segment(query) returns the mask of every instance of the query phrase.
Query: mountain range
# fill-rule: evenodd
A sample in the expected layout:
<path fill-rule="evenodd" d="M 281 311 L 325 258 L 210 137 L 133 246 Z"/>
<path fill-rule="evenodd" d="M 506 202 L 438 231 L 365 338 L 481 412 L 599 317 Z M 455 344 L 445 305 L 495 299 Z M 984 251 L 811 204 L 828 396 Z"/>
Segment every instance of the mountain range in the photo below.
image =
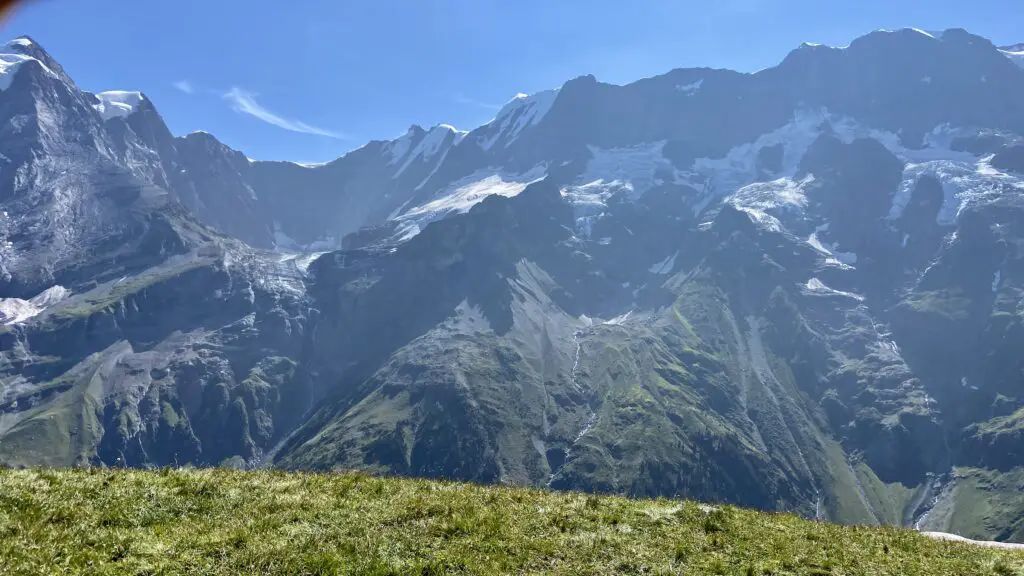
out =
<path fill-rule="evenodd" d="M 85 93 L 35 40 L 23 36 L 4 45 L 0 65 L 0 463 L 13 466 L 137 466 L 212 465 L 314 469 L 357 468 L 381 473 L 728 502 L 847 523 L 895 524 L 989 539 L 1024 541 L 1024 83 L 1020 45 L 1001 47 L 965 31 L 874 31 L 841 48 L 804 43 L 774 67 L 751 74 L 715 69 L 681 69 L 619 87 L 583 75 L 552 91 L 514 97 L 491 122 L 466 133 L 445 124 L 366 145 L 324 165 L 252 161 L 205 132 L 172 136 L 151 100 L 139 92 Z"/>

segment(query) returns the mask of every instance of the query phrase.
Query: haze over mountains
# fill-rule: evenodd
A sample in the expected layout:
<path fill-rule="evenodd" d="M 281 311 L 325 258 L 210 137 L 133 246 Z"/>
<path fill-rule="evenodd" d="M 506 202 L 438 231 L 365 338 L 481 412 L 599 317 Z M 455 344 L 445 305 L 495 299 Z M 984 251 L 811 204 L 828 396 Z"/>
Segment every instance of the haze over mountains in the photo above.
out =
<path fill-rule="evenodd" d="M 1024 76 L 1017 50 L 956 29 L 940 32 L 875 31 L 841 48 L 804 43 L 775 67 L 754 74 L 687 68 L 619 87 L 581 76 L 552 91 L 514 98 L 490 122 L 467 133 L 442 125 L 371 143 L 323 166 L 251 161 L 204 132 L 175 138 L 145 95 L 129 92 L 84 93 L 38 43 L 22 36 L 3 47 L 0 67 L 0 462 L 11 465 L 219 465 L 365 469 L 387 473 L 732 502 L 843 522 L 902 524 L 974 537 L 1024 540 L 1024 266 Z"/>

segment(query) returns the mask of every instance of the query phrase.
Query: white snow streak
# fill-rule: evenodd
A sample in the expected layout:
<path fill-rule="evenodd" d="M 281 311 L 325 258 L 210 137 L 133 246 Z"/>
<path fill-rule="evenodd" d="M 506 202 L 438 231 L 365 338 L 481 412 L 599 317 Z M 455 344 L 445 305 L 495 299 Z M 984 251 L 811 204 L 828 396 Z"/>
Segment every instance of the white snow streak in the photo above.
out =
<path fill-rule="evenodd" d="M 1000 51 L 1008 58 L 1014 63 L 1020 67 L 1024 68 L 1024 51 Z"/>
<path fill-rule="evenodd" d="M 850 298 L 859 301 L 863 301 L 865 297 L 852 293 L 833 289 L 827 286 L 818 278 L 810 278 L 806 284 L 806 288 L 809 292 L 823 295 L 840 296 Z"/>
<path fill-rule="evenodd" d="M 494 119 L 489 123 L 494 131 L 479 144 L 485 150 L 490 150 L 499 140 L 503 140 L 506 148 L 515 141 L 524 129 L 537 124 L 547 115 L 557 97 L 559 90 L 555 89 L 539 92 L 533 95 L 517 94 L 512 100 L 505 104 Z"/>
<path fill-rule="evenodd" d="M 66 299 L 70 293 L 67 289 L 59 285 L 55 285 L 45 290 L 36 296 L 28 300 L 17 298 L 10 298 L 0 299 L 0 324 L 9 325 L 20 324 L 40 314 L 48 308 Z"/>
<path fill-rule="evenodd" d="M 405 240 L 413 237 L 428 223 L 441 218 L 452 212 L 462 213 L 467 211 L 487 197 L 493 195 L 508 197 L 516 196 L 531 184 L 543 179 L 546 175 L 546 166 L 539 165 L 522 174 L 510 174 L 492 169 L 479 170 L 473 174 L 450 185 L 441 191 L 431 200 L 419 206 L 415 206 L 392 218 L 402 223 L 399 229 L 400 239 Z"/>
<path fill-rule="evenodd" d="M 676 259 L 679 253 L 677 250 L 673 255 L 665 258 L 665 259 L 650 266 L 649 271 L 656 274 L 663 275 L 670 274 L 674 268 Z"/>
<path fill-rule="evenodd" d="M 688 84 L 682 85 L 677 85 L 675 88 L 676 90 L 685 94 L 691 96 L 697 93 L 700 89 L 705 79 L 699 79 L 694 82 Z"/>

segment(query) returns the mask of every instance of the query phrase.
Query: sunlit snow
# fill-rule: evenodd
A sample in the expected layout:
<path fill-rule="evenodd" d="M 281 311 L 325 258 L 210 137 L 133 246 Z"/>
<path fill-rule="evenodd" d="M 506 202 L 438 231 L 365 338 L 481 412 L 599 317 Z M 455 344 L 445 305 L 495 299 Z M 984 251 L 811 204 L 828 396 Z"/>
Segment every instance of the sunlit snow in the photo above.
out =
<path fill-rule="evenodd" d="M 95 94 L 99 102 L 93 106 L 100 114 L 105 121 L 115 117 L 123 117 L 128 115 L 135 111 L 144 98 L 141 92 L 133 91 L 108 91 Z"/>
<path fill-rule="evenodd" d="M 484 150 L 490 150 L 499 140 L 503 140 L 505 148 L 511 145 L 526 128 L 538 124 L 549 112 L 557 97 L 559 90 L 555 89 L 540 92 L 530 95 L 520 93 L 502 107 L 495 118 L 489 123 L 492 131 L 480 144 Z"/>
<path fill-rule="evenodd" d="M 406 240 L 418 234 L 423 226 L 452 212 L 465 212 L 489 196 L 496 195 L 507 197 L 515 196 L 522 192 L 527 186 L 544 178 L 546 174 L 546 166 L 539 165 L 526 172 L 518 174 L 512 174 L 492 169 L 479 170 L 467 177 L 453 183 L 436 194 L 433 199 L 423 204 L 416 206 L 392 218 L 400 222 L 400 238 Z"/>
<path fill-rule="evenodd" d="M 40 314 L 48 308 L 66 299 L 71 292 L 58 284 L 45 290 L 36 296 L 28 300 L 17 298 L 6 298 L 0 299 L 0 324 L 9 325 L 22 323 Z"/>
<path fill-rule="evenodd" d="M 685 94 L 691 96 L 697 93 L 700 89 L 704 81 L 703 79 L 699 79 L 694 82 L 688 84 L 682 85 L 677 85 L 676 90 Z"/>
<path fill-rule="evenodd" d="M 454 146 L 468 133 L 461 131 L 450 125 L 445 124 L 441 124 L 430 129 L 417 145 L 415 149 L 408 155 L 405 161 L 395 174 L 396 177 L 402 174 L 412 163 L 418 159 L 428 160 L 434 157 L 438 152 L 448 141 L 450 136 L 452 140 L 448 146 Z"/>
<path fill-rule="evenodd" d="M 1024 51 L 1000 51 L 1013 62 L 1024 69 Z"/>
<path fill-rule="evenodd" d="M 833 289 L 827 286 L 818 278 L 811 278 L 806 284 L 806 288 L 809 292 L 819 294 L 825 295 L 840 296 L 854 299 L 859 301 L 863 301 L 865 297 L 852 293 Z"/>

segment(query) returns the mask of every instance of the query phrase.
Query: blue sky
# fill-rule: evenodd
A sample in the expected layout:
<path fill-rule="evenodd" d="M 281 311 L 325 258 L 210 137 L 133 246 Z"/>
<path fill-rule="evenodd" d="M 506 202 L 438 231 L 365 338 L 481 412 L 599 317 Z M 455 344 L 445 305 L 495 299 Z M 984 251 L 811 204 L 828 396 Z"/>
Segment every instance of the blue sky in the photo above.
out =
<path fill-rule="evenodd" d="M 413 122 L 426 126 L 444 122 L 469 129 L 489 120 L 501 104 L 516 94 L 555 87 L 574 76 L 590 73 L 605 81 L 622 83 L 681 67 L 708 66 L 752 71 L 775 64 L 802 41 L 842 45 L 872 29 L 914 26 L 926 29 L 965 28 L 1002 44 L 1024 42 L 1020 0 L 722 0 L 680 0 L 299 0 L 290 2 L 224 0 L 128 1 L 39 0 L 23 8 L 2 26 L 6 38 L 28 33 L 45 46 L 82 88 L 93 92 L 114 89 L 143 90 L 154 102 L 176 135 L 203 129 L 254 158 L 326 162 L 370 140 L 397 137 Z"/>

